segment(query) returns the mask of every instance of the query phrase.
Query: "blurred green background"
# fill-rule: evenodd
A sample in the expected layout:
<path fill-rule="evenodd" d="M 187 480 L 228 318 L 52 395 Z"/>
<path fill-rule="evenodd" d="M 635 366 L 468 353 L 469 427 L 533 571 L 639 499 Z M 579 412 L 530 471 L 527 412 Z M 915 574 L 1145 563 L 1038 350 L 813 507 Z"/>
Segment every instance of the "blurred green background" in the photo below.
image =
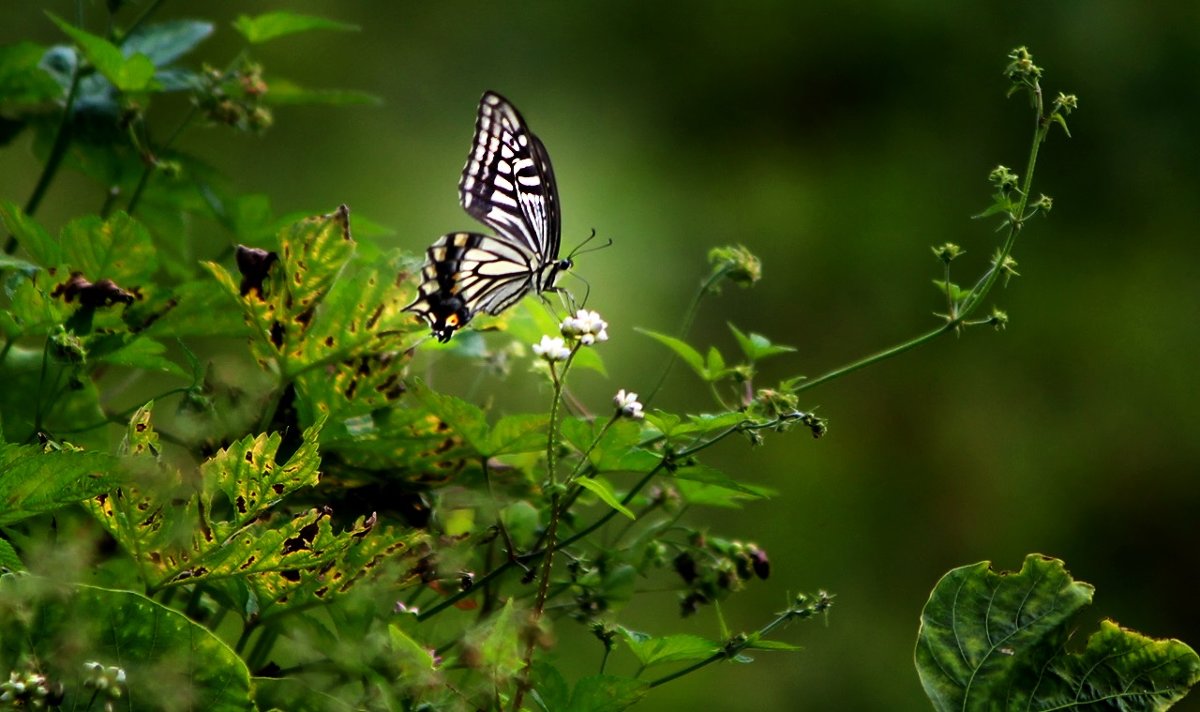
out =
<path fill-rule="evenodd" d="M 987 559 L 1009 569 L 1034 550 L 1063 558 L 1074 575 L 1098 588 L 1078 636 L 1089 635 L 1102 615 L 1148 634 L 1200 645 L 1200 607 L 1196 603 L 1200 444 L 1197 426 L 1200 290 L 1197 267 L 1200 5 L 1192 3 L 1062 2 L 653 3 L 353 3 L 313 2 L 164 3 L 156 19 L 202 14 L 221 23 L 196 56 L 222 65 L 241 47 L 228 22 L 239 13 L 285 8 L 357 23 L 360 34 L 314 33 L 267 44 L 256 52 L 268 74 L 312 86 L 362 89 L 384 99 L 380 107 L 279 109 L 275 128 L 259 140 L 217 129 L 193 129 L 180 147 L 211 159 L 242 191 L 268 193 L 277 211 L 325 212 L 339 204 L 396 230 L 389 242 L 417 253 L 444 231 L 479 228 L 457 206 L 456 190 L 480 93 L 493 88 L 513 100 L 548 147 L 558 175 L 568 248 L 595 230 L 614 247 L 582 257 L 576 270 L 592 284 L 590 304 L 609 320 L 611 340 L 601 348 L 612 380 L 585 373 L 575 383 L 584 399 L 599 406 L 616 388 L 649 389 L 663 350 L 632 329 L 676 330 L 712 246 L 741 242 L 764 259 L 765 279 L 753 290 L 730 289 L 704 307 L 691 341 L 735 352 L 725 321 L 798 347 L 797 354 L 769 363 L 762 383 L 800 373 L 813 376 L 929 328 L 943 303 L 929 281 L 940 273 L 928 246 L 954 240 L 970 253 L 956 275 L 969 283 L 998 242 L 991 224 L 968 219 L 988 204 L 987 172 L 998 163 L 1022 169 L 1033 124 L 1024 98 L 1005 99 L 1005 53 L 1024 43 L 1047 72 L 1043 87 L 1080 96 L 1070 140 L 1056 130 L 1044 148 L 1034 190 L 1055 197 L 1054 213 L 1029 225 L 1016 250 L 1022 276 L 992 299 L 1012 318 L 1006 333 L 978 328 L 804 394 L 804 403 L 831 421 L 828 437 L 815 442 L 803 431 L 772 437 L 757 451 L 732 442 L 709 461 L 733 474 L 776 488 L 780 496 L 739 511 L 695 512 L 717 532 L 758 541 L 773 557 L 773 577 L 733 599 L 724 611 L 734 629 L 755 629 L 794 591 L 827 588 L 838 595 L 828 626 L 805 623 L 784 635 L 806 647 L 800 654 L 760 654 L 755 665 L 714 667 L 654 692 L 648 709 L 929 709 L 911 661 L 919 614 L 931 588 L 948 568 Z M 0 40 L 61 41 L 43 9 L 74 17 L 74 2 L 5 3 Z M 651 594 L 621 620 L 660 634 L 681 629 L 716 637 L 712 609 L 679 624 L 673 595 Z M 98 210 L 103 188 L 67 174 L 53 187 L 38 217 L 54 230 L 72 215 Z M 26 135 L 0 153 L 0 195 L 24 202 L 39 170 Z M 528 374 L 495 385 L 495 408 L 511 412 L 541 407 L 545 395 Z M 709 407 L 696 383 L 679 367 L 658 404 L 692 412 Z M 563 622 L 561 654 L 577 672 L 595 670 L 599 646 Z M 163 133 L 173 126 L 169 108 L 149 121 Z M 104 3 L 94 2 L 88 16 L 100 23 Z"/>

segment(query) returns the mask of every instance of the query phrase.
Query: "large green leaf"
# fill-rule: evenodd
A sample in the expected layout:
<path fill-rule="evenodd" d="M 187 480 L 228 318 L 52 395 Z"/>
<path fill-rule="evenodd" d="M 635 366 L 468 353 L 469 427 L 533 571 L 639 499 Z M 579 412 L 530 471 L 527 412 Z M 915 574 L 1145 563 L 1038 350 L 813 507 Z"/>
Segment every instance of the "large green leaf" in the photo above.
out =
<path fill-rule="evenodd" d="M 24 574 L 0 575 L 0 668 L 18 671 L 33 660 L 50 681 L 63 683 L 65 696 L 60 709 L 86 709 L 96 690 L 83 685 L 87 662 L 123 668 L 126 682 L 116 709 L 135 711 L 209 710 L 223 712 L 251 710 L 249 671 L 237 654 L 211 632 L 180 614 L 140 594 L 81 585 L 67 586 Z"/>
<path fill-rule="evenodd" d="M 938 710 L 1065 710 L 1070 709 L 1163 710 L 1182 698 L 1200 678 L 1200 657 L 1186 645 L 1176 640 L 1153 640 L 1106 621 L 1079 655 L 1065 650 L 1073 617 L 1092 600 L 1093 586 L 1073 580 L 1060 560 L 1029 554 L 1019 573 L 996 573 L 987 561 L 952 570 L 939 581 L 924 609 L 915 653 L 916 665 L 927 695 Z"/>

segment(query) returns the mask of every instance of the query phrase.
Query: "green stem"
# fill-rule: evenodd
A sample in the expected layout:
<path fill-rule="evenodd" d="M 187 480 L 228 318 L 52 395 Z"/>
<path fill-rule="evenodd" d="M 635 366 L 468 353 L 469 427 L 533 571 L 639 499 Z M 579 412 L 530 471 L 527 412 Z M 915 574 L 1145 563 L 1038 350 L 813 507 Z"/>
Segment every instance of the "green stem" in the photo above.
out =
<path fill-rule="evenodd" d="M 128 215 L 133 215 L 138 205 L 150 178 L 159 165 L 158 157 L 149 148 L 149 140 L 147 136 L 147 151 L 149 155 L 145 158 L 146 165 L 130 198 L 125 211 Z M 158 153 L 166 153 L 198 113 L 198 106 L 193 105 L 165 142 L 157 149 Z"/>
<path fill-rule="evenodd" d="M 56 130 L 49 156 L 37 183 L 24 209 L 25 215 L 32 216 L 42 201 L 60 166 L 70 142 L 70 126 L 73 107 L 81 76 L 78 59 L 77 58 L 62 115 Z M 10 234 L 4 248 L 5 254 L 11 254 L 16 251 L 17 243 L 15 235 Z"/>
<path fill-rule="evenodd" d="M 920 346 L 958 328 L 976 310 L 992 289 L 1002 273 L 1005 260 L 1011 255 L 1017 236 L 1021 229 L 1029 198 L 1040 145 L 1045 139 L 1051 125 L 1050 119 L 1043 116 L 1043 106 L 1039 87 L 1035 91 L 1036 100 L 1037 124 L 1026 166 L 1019 205 L 1010 217 L 1009 230 L 1004 243 L 993 265 L 960 304 L 956 311 L 952 308 L 948 320 L 939 327 L 924 334 L 824 374 L 816 378 L 804 381 L 795 390 L 796 394 Z"/>
<path fill-rule="evenodd" d="M 648 683 L 650 689 L 677 679 L 716 662 L 734 659 L 755 642 L 765 638 L 776 629 L 794 619 L 807 619 L 827 610 L 831 604 L 830 598 L 823 594 L 818 594 L 817 600 L 793 606 L 784 611 L 753 634 L 737 636 L 726 643 L 720 650 L 688 667 L 658 678 Z"/>
<path fill-rule="evenodd" d="M 124 38 L 132 34 L 148 19 L 149 19 L 165 0 L 154 0 L 133 22 L 124 32 Z"/>
<path fill-rule="evenodd" d="M 528 636 L 523 668 L 518 681 L 512 708 L 514 712 L 520 712 L 524 695 L 531 687 L 532 662 L 537 645 L 537 626 L 542 616 L 548 593 L 557 541 L 557 532 L 562 513 L 560 506 L 561 496 L 556 474 L 556 454 L 559 442 L 558 418 L 565 379 L 575 355 L 581 346 L 576 344 L 565 361 L 561 375 L 557 374 L 553 362 L 549 365 L 554 387 L 554 393 L 551 405 L 547 450 L 547 475 L 551 491 L 550 521 L 547 530 L 539 584 L 532 614 L 531 631 Z"/>
<path fill-rule="evenodd" d="M 726 267 L 715 271 L 703 282 L 690 303 L 684 319 L 683 325 L 679 333 L 679 338 L 686 338 L 693 324 L 703 297 L 710 293 L 714 286 L 729 273 L 730 268 Z M 672 351 L 655 385 L 647 397 L 641 400 L 646 407 L 659 392 L 678 358 Z"/>
<path fill-rule="evenodd" d="M 535 563 L 547 553 L 548 546 L 506 561 L 476 580 L 472 587 L 444 598 L 431 608 L 422 611 L 416 616 L 417 622 L 422 622 L 453 606 L 483 588 L 487 584 L 517 566 Z M 559 542 L 557 548 L 562 549 L 585 537 L 601 527 L 617 514 L 617 510 L 611 509 L 587 527 Z M 641 479 L 626 495 L 622 502 L 626 506 L 636 495 L 666 464 L 665 457 Z"/>

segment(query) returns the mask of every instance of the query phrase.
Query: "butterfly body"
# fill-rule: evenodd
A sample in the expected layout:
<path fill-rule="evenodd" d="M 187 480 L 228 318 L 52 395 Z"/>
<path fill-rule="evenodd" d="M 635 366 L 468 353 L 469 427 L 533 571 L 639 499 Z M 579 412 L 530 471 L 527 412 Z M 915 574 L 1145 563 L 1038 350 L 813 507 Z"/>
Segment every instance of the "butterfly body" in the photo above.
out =
<path fill-rule="evenodd" d="M 480 102 L 473 143 L 459 183 L 460 202 L 466 212 L 497 232 L 495 236 L 472 232 L 449 233 L 439 238 L 427 251 L 417 298 L 407 308 L 429 323 L 433 336 L 444 344 L 478 312 L 497 315 L 528 294 L 555 290 L 556 277 L 571 266 L 571 260 L 558 258 L 561 227 L 555 178 L 545 148 L 510 102 L 494 92 L 486 92 Z"/>

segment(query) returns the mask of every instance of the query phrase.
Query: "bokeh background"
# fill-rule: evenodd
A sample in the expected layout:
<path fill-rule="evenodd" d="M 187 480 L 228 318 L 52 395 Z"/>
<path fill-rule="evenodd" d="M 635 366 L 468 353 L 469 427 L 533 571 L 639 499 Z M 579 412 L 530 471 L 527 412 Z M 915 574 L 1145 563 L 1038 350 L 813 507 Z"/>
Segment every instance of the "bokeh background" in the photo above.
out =
<path fill-rule="evenodd" d="M 318 1 L 191 4 L 167 0 L 157 19 L 200 13 L 221 23 L 197 55 L 222 65 L 241 48 L 229 22 L 239 13 L 285 8 L 357 23 L 359 34 L 313 33 L 268 44 L 256 51 L 268 73 L 314 86 L 361 89 L 383 98 L 381 106 L 281 108 L 275 128 L 260 139 L 209 128 L 190 131 L 180 147 L 207 157 L 243 191 L 269 194 L 277 211 L 324 212 L 342 202 L 396 233 L 383 241 L 417 253 L 443 231 L 477 228 L 457 205 L 456 190 L 479 95 L 490 87 L 511 97 L 549 148 L 559 180 L 567 247 L 596 231 L 615 245 L 578 260 L 613 337 L 602 347 L 611 380 L 585 373 L 576 384 L 583 398 L 599 405 L 618 387 L 647 390 L 664 352 L 633 327 L 674 331 L 715 245 L 741 242 L 764 259 L 765 279 L 753 290 L 730 289 L 703 308 L 691 341 L 735 353 L 726 321 L 799 349 L 766 365 L 762 383 L 797 374 L 816 375 L 932 327 L 942 303 L 929 281 L 940 273 L 928 246 L 953 240 L 969 252 L 958 278 L 969 283 L 998 242 L 990 224 L 969 218 L 988 204 L 987 172 L 999 162 L 1021 170 L 1033 126 L 1024 98 L 1005 99 L 1005 54 L 1023 43 L 1047 71 L 1043 87 L 1080 96 L 1069 139 L 1056 130 L 1043 150 L 1034 190 L 1054 196 L 1054 213 L 1030 223 L 1015 252 L 1022 276 L 991 300 L 1012 318 L 1007 332 L 974 329 L 806 393 L 803 402 L 830 420 L 829 436 L 815 442 L 803 431 L 772 437 L 759 450 L 731 443 L 711 463 L 780 492 L 743 510 L 692 513 L 719 533 L 755 540 L 770 552 L 775 572 L 724 607 L 732 628 L 750 630 L 766 621 L 792 591 L 825 588 L 838 594 L 829 622 L 789 628 L 784 637 L 805 647 L 800 654 L 760 654 L 755 665 L 712 668 L 655 691 L 647 709 L 929 709 L 911 661 L 920 610 L 937 579 L 952 567 L 984 560 L 1013 569 L 1029 551 L 1062 557 L 1074 575 L 1097 586 L 1094 606 L 1078 624 L 1081 638 L 1105 615 L 1148 634 L 1200 645 L 1200 606 L 1196 606 L 1200 456 L 1196 409 L 1200 386 L 1199 155 L 1200 4 L 1107 1 L 928 3 L 876 0 L 858 2 L 358 3 Z M 59 41 L 43 9 L 73 18 L 74 2 L 4 2 L 0 40 Z M 671 594 L 650 594 L 621 621 L 658 633 L 682 630 L 718 636 L 711 610 L 679 624 Z M 77 176 L 64 176 L 38 214 L 54 230 L 69 216 L 98 208 L 98 187 Z M 38 174 L 27 135 L 0 153 L 0 195 L 23 202 Z M 519 373 L 491 390 L 497 409 L 513 412 L 539 407 L 545 398 L 532 375 Z M 659 404 L 694 412 L 710 407 L 685 369 L 677 368 Z M 563 665 L 590 673 L 599 660 L 595 642 L 563 630 Z"/>

